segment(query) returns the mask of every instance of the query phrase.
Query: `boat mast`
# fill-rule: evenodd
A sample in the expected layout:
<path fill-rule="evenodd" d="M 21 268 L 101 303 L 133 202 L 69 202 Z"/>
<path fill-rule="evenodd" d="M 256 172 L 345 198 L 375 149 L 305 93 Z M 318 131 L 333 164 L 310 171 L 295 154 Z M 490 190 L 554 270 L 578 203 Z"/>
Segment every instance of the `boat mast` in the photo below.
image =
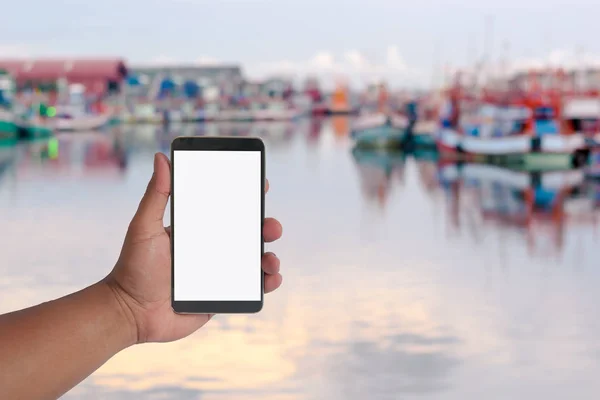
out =
<path fill-rule="evenodd" d="M 482 85 L 485 86 L 489 83 L 490 75 L 489 71 L 492 52 L 493 42 L 493 38 L 494 20 L 492 15 L 486 16 L 485 27 L 484 44 L 483 57 L 481 65 L 482 75 Z"/>

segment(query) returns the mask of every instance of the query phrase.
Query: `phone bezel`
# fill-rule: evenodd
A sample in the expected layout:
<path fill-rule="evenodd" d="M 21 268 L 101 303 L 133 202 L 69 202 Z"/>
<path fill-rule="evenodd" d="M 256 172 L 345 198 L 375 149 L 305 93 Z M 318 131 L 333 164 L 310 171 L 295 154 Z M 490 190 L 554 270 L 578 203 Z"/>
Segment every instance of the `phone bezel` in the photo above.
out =
<path fill-rule="evenodd" d="M 173 311 L 180 314 L 226 314 L 257 313 L 262 309 L 264 301 L 264 274 L 261 266 L 261 297 L 260 301 L 175 301 L 174 295 L 175 265 L 174 241 L 176 233 L 176 227 L 174 223 L 175 204 L 174 200 L 175 186 L 174 172 L 175 166 L 175 151 L 261 151 L 261 228 L 260 235 L 261 259 L 264 252 L 264 240 L 263 229 L 265 214 L 265 147 L 263 141 L 256 137 L 192 137 L 182 136 L 174 139 L 171 144 L 171 158 L 172 162 L 171 171 L 171 303 Z"/>

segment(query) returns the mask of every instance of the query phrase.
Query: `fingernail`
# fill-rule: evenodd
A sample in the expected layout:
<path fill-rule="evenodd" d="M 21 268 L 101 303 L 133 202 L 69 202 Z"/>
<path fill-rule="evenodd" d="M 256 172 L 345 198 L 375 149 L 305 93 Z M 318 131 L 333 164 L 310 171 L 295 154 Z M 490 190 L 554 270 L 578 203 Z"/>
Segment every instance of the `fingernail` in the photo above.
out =
<path fill-rule="evenodd" d="M 158 163 L 159 155 L 158 153 L 155 153 L 154 157 L 153 168 L 154 168 L 154 172 L 156 172 Z"/>

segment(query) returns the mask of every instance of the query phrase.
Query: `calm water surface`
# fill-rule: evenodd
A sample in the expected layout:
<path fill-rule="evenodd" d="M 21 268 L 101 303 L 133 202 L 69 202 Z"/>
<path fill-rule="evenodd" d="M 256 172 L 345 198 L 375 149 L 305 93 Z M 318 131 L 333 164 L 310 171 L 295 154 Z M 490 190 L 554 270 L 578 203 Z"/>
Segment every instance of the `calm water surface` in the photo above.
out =
<path fill-rule="evenodd" d="M 58 157 L 42 143 L 0 151 L 0 218 L 4 240 L 0 242 L 0 313 L 26 307 L 73 292 L 106 276 L 116 261 L 126 228 L 151 174 L 153 152 L 167 150 L 172 137 L 182 134 L 255 134 L 263 137 L 267 145 L 267 169 L 272 189 L 267 198 L 267 214 L 278 217 L 284 224 L 284 239 L 267 247 L 282 259 L 284 285 L 278 292 L 267 296 L 264 311 L 254 316 L 219 316 L 190 338 L 171 344 L 152 344 L 134 347 L 116 356 L 64 398 L 69 399 L 482 399 L 597 399 L 600 394 L 600 293 L 600 236 L 595 203 L 596 187 L 578 176 L 562 174 L 535 178 L 560 191 L 537 194 L 551 199 L 548 208 L 526 212 L 528 177 L 492 169 L 439 165 L 423 156 L 409 158 L 352 152 L 345 119 L 318 123 L 175 127 L 166 132 L 154 127 L 120 128 L 112 133 L 71 135 L 59 138 Z"/>

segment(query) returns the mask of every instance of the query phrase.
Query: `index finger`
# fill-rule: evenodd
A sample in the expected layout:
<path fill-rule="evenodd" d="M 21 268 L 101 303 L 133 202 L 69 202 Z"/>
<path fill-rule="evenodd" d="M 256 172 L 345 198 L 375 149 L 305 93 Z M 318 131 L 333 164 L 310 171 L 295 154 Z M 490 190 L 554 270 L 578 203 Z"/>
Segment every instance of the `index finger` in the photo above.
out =
<path fill-rule="evenodd" d="M 269 181 L 270 180 L 266 179 L 265 186 L 265 192 L 266 194 L 269 190 L 270 184 L 269 186 Z"/>

